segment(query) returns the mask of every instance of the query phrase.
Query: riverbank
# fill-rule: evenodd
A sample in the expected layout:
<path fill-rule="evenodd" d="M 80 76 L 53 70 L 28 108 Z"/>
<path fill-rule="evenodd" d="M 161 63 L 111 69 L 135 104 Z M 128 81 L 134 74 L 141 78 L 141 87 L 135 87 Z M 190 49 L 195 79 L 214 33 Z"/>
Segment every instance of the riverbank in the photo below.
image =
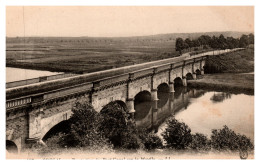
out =
<path fill-rule="evenodd" d="M 248 49 L 250 48 L 243 50 L 235 52 L 228 53 L 216 56 L 208 56 L 210 57 L 206 60 L 205 67 L 205 73 L 243 73 L 254 72 L 254 49 Z"/>
<path fill-rule="evenodd" d="M 250 95 L 254 95 L 254 74 L 234 73 L 219 73 L 217 74 L 207 74 L 198 76 L 198 80 L 188 80 L 188 86 L 196 88 L 211 90 L 218 91 L 224 91 L 234 93 L 236 94 L 243 93 Z"/>
<path fill-rule="evenodd" d="M 188 86 L 210 90 L 219 91 L 231 92 L 236 94 L 241 93 L 249 94 L 250 95 L 254 95 L 254 49 L 248 49 L 250 48 L 244 50 L 225 54 L 216 56 L 211 56 L 206 60 L 205 67 L 205 75 L 201 75 L 197 76 L 197 80 L 188 80 Z"/>

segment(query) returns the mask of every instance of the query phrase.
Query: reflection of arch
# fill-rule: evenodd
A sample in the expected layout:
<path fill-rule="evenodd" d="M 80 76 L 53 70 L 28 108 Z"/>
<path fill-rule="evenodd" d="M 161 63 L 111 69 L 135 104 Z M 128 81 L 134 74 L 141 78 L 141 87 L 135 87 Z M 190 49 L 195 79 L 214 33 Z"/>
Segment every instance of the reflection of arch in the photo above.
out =
<path fill-rule="evenodd" d="M 54 126 L 43 136 L 42 140 L 45 141 L 49 138 L 57 134 L 58 133 L 62 132 L 63 133 L 68 133 L 70 129 L 70 125 L 69 120 L 65 120 L 60 122 Z"/>
<path fill-rule="evenodd" d="M 147 91 L 144 91 L 140 92 L 135 96 L 134 101 L 134 108 L 136 112 L 135 113 L 135 118 L 136 120 L 140 120 L 144 118 L 149 112 L 152 106 L 151 101 L 151 93 Z"/>
<path fill-rule="evenodd" d="M 196 72 L 196 75 L 201 75 L 201 71 L 198 69 L 194 72 Z"/>
<path fill-rule="evenodd" d="M 167 83 L 164 83 L 160 84 L 157 88 L 157 96 L 159 100 L 158 103 L 158 108 L 160 108 L 164 106 L 167 102 L 169 97 L 169 87 Z"/>
<path fill-rule="evenodd" d="M 174 88 L 181 86 L 183 86 L 182 79 L 180 77 L 176 77 L 174 80 Z"/>
<path fill-rule="evenodd" d="M 192 80 L 193 78 L 192 74 L 191 73 L 187 73 L 186 76 L 187 81 L 188 80 Z"/>
<path fill-rule="evenodd" d="M 178 98 L 183 92 L 183 90 L 184 92 L 183 87 L 178 87 L 180 88 L 175 88 L 174 97 L 174 98 Z"/>
<path fill-rule="evenodd" d="M 10 153 L 18 153 L 18 149 L 16 144 L 12 141 L 8 140 L 6 140 L 6 150 Z"/>

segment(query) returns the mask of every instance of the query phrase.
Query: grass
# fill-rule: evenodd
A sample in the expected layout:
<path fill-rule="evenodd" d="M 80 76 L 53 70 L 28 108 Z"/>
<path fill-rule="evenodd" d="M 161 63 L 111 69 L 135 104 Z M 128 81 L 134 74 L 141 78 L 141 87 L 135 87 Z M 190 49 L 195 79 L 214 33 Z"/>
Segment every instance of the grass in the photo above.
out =
<path fill-rule="evenodd" d="M 254 93 L 254 74 L 248 74 L 230 73 L 222 73 L 218 74 L 211 74 L 207 75 L 199 76 L 200 79 L 194 80 L 188 80 L 188 86 L 192 87 L 205 89 L 217 91 L 225 91 L 235 93 L 245 93 L 251 95 L 255 94 Z"/>
<path fill-rule="evenodd" d="M 180 55 L 175 50 L 175 40 L 145 40 L 135 39 L 123 40 L 117 39 L 111 40 L 107 39 L 97 40 L 90 40 L 79 39 L 75 41 L 62 41 L 57 39 L 53 41 L 50 39 L 46 38 L 46 42 L 35 41 L 33 40 L 25 44 L 17 41 L 7 42 L 6 61 L 6 66 L 11 67 L 40 70 L 45 70 L 59 72 L 92 72 L 125 66 L 168 58 Z"/>
<path fill-rule="evenodd" d="M 205 67 L 205 73 L 244 73 L 253 72 L 254 70 L 254 50 L 252 49 L 244 49 L 246 50 L 239 51 L 221 55 L 219 56 L 209 56 L 211 57 L 207 59 Z"/>
<path fill-rule="evenodd" d="M 198 76 L 198 80 L 189 80 L 188 83 L 189 86 L 197 88 L 204 88 L 209 90 L 220 91 L 228 91 L 234 93 L 245 93 L 250 95 L 254 95 L 254 74 L 242 74 L 245 73 L 254 72 L 254 49 L 246 49 L 241 51 L 230 53 L 218 56 L 211 56 L 206 60 L 205 71 L 206 75 Z"/>

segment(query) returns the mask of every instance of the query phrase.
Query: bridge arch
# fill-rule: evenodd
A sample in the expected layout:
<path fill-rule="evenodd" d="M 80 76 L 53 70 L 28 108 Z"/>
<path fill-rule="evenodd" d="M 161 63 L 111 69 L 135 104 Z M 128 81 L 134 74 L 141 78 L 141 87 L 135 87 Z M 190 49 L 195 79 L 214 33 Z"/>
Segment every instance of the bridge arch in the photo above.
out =
<path fill-rule="evenodd" d="M 169 97 L 169 91 L 170 89 L 168 84 L 167 83 L 164 83 L 160 84 L 157 88 L 157 96 L 159 100 L 158 101 L 158 108 L 160 108 L 164 106 L 167 102 Z"/>
<path fill-rule="evenodd" d="M 41 121 L 41 138 L 42 140 L 44 136 L 54 127 L 58 124 L 69 119 L 71 117 L 72 113 L 71 109 L 68 109 L 70 110 L 60 113 L 56 114 L 52 116 L 46 118 L 42 118 Z"/>
<path fill-rule="evenodd" d="M 101 109 L 100 113 L 103 113 L 105 109 L 109 107 L 110 106 L 119 106 L 119 108 L 120 108 L 125 112 L 127 112 L 127 106 L 125 102 L 121 100 L 114 100 L 116 101 L 112 101 L 107 104 Z"/>
<path fill-rule="evenodd" d="M 47 132 L 43 135 L 42 139 L 44 142 L 51 137 L 61 132 L 62 133 L 68 133 L 70 130 L 70 124 L 69 120 L 64 120 L 55 125 Z"/>
<path fill-rule="evenodd" d="M 196 70 L 195 71 L 196 75 L 201 75 L 201 71 L 198 69 Z"/>
<path fill-rule="evenodd" d="M 178 87 L 183 86 L 182 79 L 180 77 L 176 77 L 174 80 L 174 88 Z"/>
<path fill-rule="evenodd" d="M 151 111 L 152 105 L 152 97 L 150 92 L 145 90 L 140 92 L 136 95 L 135 94 L 134 101 L 135 117 L 136 120 L 140 120 L 147 116 L 147 114 L 149 114 L 150 109 Z"/>
<path fill-rule="evenodd" d="M 18 152 L 18 148 L 16 144 L 14 144 L 16 143 L 10 140 L 6 140 L 6 151 L 9 153 L 17 154 Z"/>
<path fill-rule="evenodd" d="M 192 80 L 193 78 L 192 74 L 190 72 L 186 74 L 186 79 L 188 80 Z"/>

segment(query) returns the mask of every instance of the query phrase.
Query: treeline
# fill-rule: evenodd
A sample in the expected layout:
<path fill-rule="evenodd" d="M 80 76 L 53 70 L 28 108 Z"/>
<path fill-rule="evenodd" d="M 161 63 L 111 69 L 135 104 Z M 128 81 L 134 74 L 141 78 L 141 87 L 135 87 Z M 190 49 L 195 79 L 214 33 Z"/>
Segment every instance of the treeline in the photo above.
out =
<path fill-rule="evenodd" d="M 230 37 L 225 38 L 223 34 L 222 34 L 218 37 L 214 36 L 210 37 L 209 35 L 202 35 L 199 37 L 195 39 L 186 38 L 185 40 L 181 38 L 177 38 L 176 41 L 175 49 L 181 53 L 184 51 L 191 51 L 192 49 L 196 50 L 199 48 L 204 49 L 208 48 L 217 49 L 226 49 L 241 48 L 245 48 L 249 46 L 250 44 L 254 44 L 254 34 L 250 33 L 252 34 L 247 35 L 243 35 L 239 38 L 233 38 L 232 36 Z"/>

